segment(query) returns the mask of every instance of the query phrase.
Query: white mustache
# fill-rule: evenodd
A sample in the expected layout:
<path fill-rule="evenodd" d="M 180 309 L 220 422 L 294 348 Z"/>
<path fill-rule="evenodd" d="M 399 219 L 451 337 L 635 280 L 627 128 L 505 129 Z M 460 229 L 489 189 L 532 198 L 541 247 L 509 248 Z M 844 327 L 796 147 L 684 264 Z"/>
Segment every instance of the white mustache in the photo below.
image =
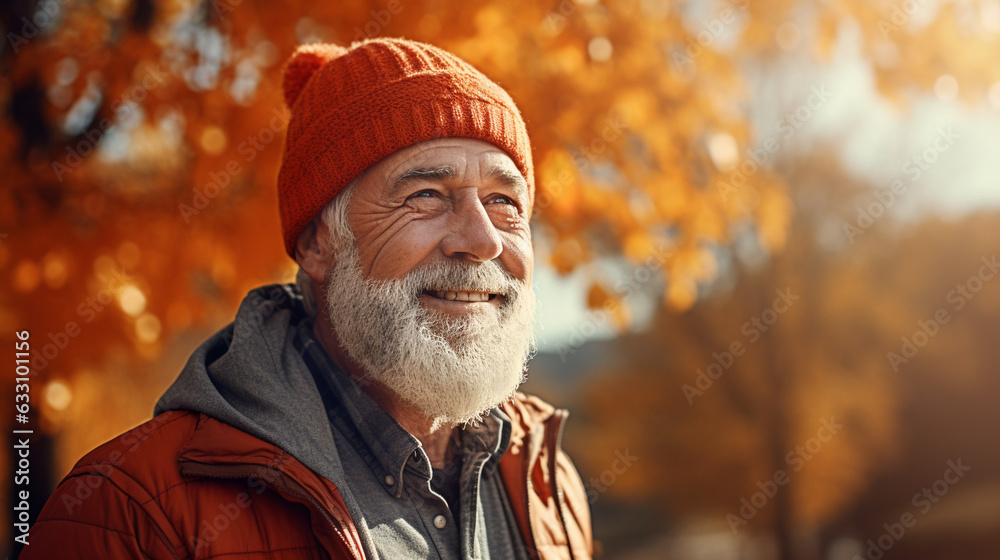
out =
<path fill-rule="evenodd" d="M 481 263 L 474 263 L 458 261 L 441 261 L 427 264 L 413 270 L 400 280 L 405 292 L 412 294 L 414 298 L 427 291 L 473 291 L 493 293 L 503 296 L 509 303 L 519 296 L 523 288 L 523 283 L 508 273 L 495 259 Z"/>

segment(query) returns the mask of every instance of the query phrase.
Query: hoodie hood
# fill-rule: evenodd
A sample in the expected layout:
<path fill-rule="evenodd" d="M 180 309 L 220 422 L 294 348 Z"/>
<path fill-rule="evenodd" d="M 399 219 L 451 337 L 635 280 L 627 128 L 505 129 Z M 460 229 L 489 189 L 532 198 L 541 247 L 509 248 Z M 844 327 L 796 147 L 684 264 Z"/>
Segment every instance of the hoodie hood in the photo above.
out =
<path fill-rule="evenodd" d="M 156 403 L 155 414 L 171 410 L 187 410 L 204 413 L 285 450 L 314 472 L 342 488 L 344 477 L 327 414 L 312 375 L 293 344 L 296 326 L 305 316 L 301 293 L 294 284 L 275 284 L 253 289 L 242 301 L 234 321 L 200 345 L 191 356 L 177 379 Z"/>

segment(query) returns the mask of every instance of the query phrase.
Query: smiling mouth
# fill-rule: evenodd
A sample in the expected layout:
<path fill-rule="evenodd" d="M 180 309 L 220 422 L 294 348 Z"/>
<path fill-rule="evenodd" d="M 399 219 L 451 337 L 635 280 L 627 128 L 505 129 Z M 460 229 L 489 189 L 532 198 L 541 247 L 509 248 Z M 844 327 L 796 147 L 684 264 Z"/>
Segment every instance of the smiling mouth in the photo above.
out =
<path fill-rule="evenodd" d="M 478 291 L 438 290 L 427 290 L 422 293 L 430 296 L 449 301 L 470 302 L 487 302 L 499 297 L 499 294 Z"/>

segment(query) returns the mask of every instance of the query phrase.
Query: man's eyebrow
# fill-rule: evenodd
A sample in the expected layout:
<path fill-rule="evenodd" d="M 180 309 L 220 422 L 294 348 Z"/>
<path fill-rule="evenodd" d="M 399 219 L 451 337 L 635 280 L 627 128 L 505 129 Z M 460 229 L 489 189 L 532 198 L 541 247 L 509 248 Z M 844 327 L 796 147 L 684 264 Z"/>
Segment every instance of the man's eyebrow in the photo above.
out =
<path fill-rule="evenodd" d="M 389 195 L 394 194 L 409 182 L 417 180 L 428 181 L 444 181 L 454 178 L 457 174 L 454 168 L 448 165 L 431 168 L 411 168 L 399 176 L 394 182 Z M 514 190 L 520 195 L 527 195 L 527 183 L 523 176 L 517 171 L 503 166 L 494 166 L 486 173 L 486 180 L 494 180 L 505 186 Z"/>
<path fill-rule="evenodd" d="M 414 180 L 437 181 L 444 181 L 452 178 L 457 174 L 452 166 L 441 166 L 433 168 L 411 168 L 398 177 L 393 183 L 390 193 L 395 193 L 407 183 Z"/>
<path fill-rule="evenodd" d="M 488 180 L 493 179 L 504 185 L 517 191 L 524 191 L 525 195 L 527 192 L 527 183 L 523 176 L 517 171 L 504 166 L 494 166 L 487 172 L 486 179 Z"/>

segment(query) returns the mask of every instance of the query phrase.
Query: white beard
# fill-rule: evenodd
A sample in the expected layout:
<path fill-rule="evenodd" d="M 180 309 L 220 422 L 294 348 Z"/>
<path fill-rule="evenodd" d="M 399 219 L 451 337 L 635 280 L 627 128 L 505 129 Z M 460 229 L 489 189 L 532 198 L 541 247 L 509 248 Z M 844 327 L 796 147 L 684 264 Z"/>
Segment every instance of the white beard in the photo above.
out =
<path fill-rule="evenodd" d="M 364 378 L 379 383 L 435 421 L 462 424 L 477 421 L 492 409 L 511 398 L 525 378 L 526 366 L 535 349 L 533 330 L 535 298 L 532 289 L 510 275 L 494 260 L 483 263 L 445 261 L 419 267 L 400 279 L 370 280 L 362 276 L 356 244 L 353 237 L 334 241 L 339 253 L 329 272 L 326 288 L 327 311 L 337 337 L 347 354 L 364 369 Z M 507 299 L 498 310 L 492 306 L 461 317 L 454 317 L 425 308 L 417 298 L 428 289 L 456 289 L 503 294 Z"/>

